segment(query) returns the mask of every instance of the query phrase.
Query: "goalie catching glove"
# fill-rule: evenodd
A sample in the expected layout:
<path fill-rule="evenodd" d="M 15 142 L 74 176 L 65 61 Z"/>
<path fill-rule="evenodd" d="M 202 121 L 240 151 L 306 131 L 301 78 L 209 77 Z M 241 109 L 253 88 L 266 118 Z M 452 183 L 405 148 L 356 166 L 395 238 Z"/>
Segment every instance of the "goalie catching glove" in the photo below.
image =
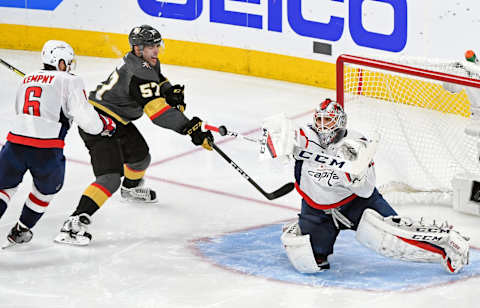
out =
<path fill-rule="evenodd" d="M 103 129 L 100 133 L 101 136 L 108 137 L 112 137 L 114 134 L 116 130 L 116 123 L 109 117 L 99 114 L 100 120 L 101 120 L 103 125 Z"/>
<path fill-rule="evenodd" d="M 202 126 L 202 120 L 197 117 L 193 117 L 187 124 L 182 131 L 182 134 L 187 135 L 191 137 L 193 143 L 198 146 L 199 145 L 208 150 L 211 151 L 212 149 L 209 142 L 214 140 L 213 136 L 210 131 L 203 132 L 201 128 Z"/>
<path fill-rule="evenodd" d="M 182 112 L 184 112 L 186 108 L 186 105 L 184 101 L 184 86 L 179 85 L 177 84 L 167 89 L 165 93 L 165 99 L 167 103 L 168 104 L 172 107 L 177 109 Z"/>
<path fill-rule="evenodd" d="M 356 139 L 358 140 L 348 139 L 346 138 L 342 140 L 342 143 L 339 148 L 339 152 L 343 157 L 344 158 L 348 160 L 353 161 L 357 159 L 361 151 L 367 148 L 367 142 L 366 140 Z"/>

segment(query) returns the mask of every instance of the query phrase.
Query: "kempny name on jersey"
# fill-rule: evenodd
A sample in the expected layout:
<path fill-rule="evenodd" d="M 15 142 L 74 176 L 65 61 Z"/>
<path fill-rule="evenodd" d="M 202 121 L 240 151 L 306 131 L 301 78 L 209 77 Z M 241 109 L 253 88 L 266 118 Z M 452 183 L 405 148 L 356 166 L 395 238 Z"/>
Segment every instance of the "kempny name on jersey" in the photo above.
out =
<path fill-rule="evenodd" d="M 44 84 L 51 84 L 53 80 L 56 77 L 53 75 L 46 75 L 40 74 L 38 75 L 31 75 L 24 78 L 23 83 L 24 84 L 32 82 L 40 82 Z"/>

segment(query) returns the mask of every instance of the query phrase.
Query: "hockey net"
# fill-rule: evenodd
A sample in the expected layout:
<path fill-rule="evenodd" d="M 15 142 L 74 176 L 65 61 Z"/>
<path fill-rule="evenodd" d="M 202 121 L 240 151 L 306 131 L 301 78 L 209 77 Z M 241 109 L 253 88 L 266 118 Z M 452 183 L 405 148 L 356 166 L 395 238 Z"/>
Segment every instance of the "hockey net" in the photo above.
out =
<path fill-rule="evenodd" d="M 477 139 L 466 135 L 464 131 L 471 115 L 470 103 L 464 87 L 472 87 L 480 90 L 480 66 L 464 61 L 446 61 L 411 58 L 399 58 L 379 60 L 342 54 L 337 60 L 337 101 L 343 105 L 348 115 L 348 126 L 369 135 L 380 134 L 380 142 L 375 160 L 377 167 L 377 185 L 386 198 L 393 203 L 436 203 L 451 204 L 452 188 L 451 180 L 455 175 L 462 174 L 474 179 L 480 179 L 480 165 L 478 159 Z M 451 93 L 444 89 L 453 86 L 460 90 Z"/>

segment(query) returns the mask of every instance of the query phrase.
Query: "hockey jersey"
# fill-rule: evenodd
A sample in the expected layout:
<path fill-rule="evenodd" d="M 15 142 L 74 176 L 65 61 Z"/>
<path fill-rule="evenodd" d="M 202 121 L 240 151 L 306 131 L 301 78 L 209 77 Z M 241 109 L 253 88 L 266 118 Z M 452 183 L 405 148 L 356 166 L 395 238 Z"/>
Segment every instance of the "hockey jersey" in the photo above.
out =
<path fill-rule="evenodd" d="M 165 99 L 165 91 L 172 86 L 168 80 L 162 75 L 159 60 L 153 68 L 149 63 L 129 51 L 122 60 L 121 64 L 111 73 L 107 80 L 103 82 L 93 91 L 89 95 L 90 103 L 100 110 L 112 117 L 119 123 L 126 124 L 141 117 L 144 113 L 156 124 L 162 127 L 171 129 L 175 131 L 180 132 L 188 122 L 188 119 L 178 110 L 168 105 Z"/>
<path fill-rule="evenodd" d="M 311 207 L 324 210 L 339 207 L 351 201 L 357 197 L 361 197 L 366 198 L 370 197 L 375 187 L 376 176 L 373 163 L 371 163 L 367 169 L 363 179 L 359 183 L 352 185 L 354 179 L 352 175 L 344 172 L 334 170 L 330 167 L 311 160 L 303 160 L 299 157 L 295 157 L 295 187 L 298 192 L 307 203 Z M 348 130 L 343 138 L 337 142 L 330 144 L 325 150 L 320 144 L 318 135 L 311 125 L 299 128 L 299 146 L 311 152 L 320 153 L 325 153 L 329 155 L 337 156 L 341 145 L 346 138 L 353 139 L 366 140 L 364 136 L 358 132 L 352 130 Z"/>
<path fill-rule="evenodd" d="M 103 128 L 103 124 L 94 108 L 88 103 L 85 90 L 84 84 L 81 78 L 68 72 L 51 70 L 39 70 L 26 75 L 17 91 L 15 107 L 16 116 L 13 127 L 6 138 L 10 142 L 40 148 L 63 148 L 65 136 L 73 121 L 86 131 L 92 134 L 99 134 Z"/>

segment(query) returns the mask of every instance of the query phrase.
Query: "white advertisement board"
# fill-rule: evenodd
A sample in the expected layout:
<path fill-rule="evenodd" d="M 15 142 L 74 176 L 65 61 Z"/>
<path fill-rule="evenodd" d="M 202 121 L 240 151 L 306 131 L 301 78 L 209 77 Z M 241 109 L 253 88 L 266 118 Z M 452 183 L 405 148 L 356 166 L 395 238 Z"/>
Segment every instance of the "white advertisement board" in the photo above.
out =
<path fill-rule="evenodd" d="M 127 35 L 133 26 L 148 24 L 158 28 L 167 41 L 167 51 L 171 53 L 166 62 L 228 71 L 331 87 L 334 71 L 332 64 L 340 54 L 391 56 L 399 55 L 434 58 L 461 59 L 467 49 L 480 50 L 480 42 L 475 39 L 480 25 L 480 1 L 470 0 L 459 1 L 437 0 L 158 0 L 0 0 L 0 28 L 6 35 L 0 36 L 0 48 L 16 48 L 16 44 L 49 39 L 51 33 L 39 33 L 33 29 L 62 29 L 62 35 L 69 35 L 64 29 L 79 30 L 72 44 L 80 54 L 93 55 L 97 42 L 89 37 L 87 33 L 95 33 L 106 37 L 107 44 L 116 33 L 118 42 L 127 41 L 118 35 Z M 295 70 L 309 70 L 312 64 L 317 67 L 312 78 L 306 75 L 289 78 Z M 117 53 L 97 53 L 101 56 L 119 56 L 128 46 L 120 48 L 112 45 Z M 7 36 L 13 25 L 23 25 L 22 32 Z M 278 55 L 270 59 L 277 67 L 265 64 L 265 55 Z M 173 40 L 183 44 L 168 50 L 168 40 Z M 38 50 L 41 42 L 35 45 L 18 48 Z M 216 47 L 214 55 L 211 48 L 199 48 L 200 44 Z M 263 56 L 252 60 L 251 51 Z M 227 51 L 242 49 L 241 53 Z M 288 66 L 287 70 L 281 71 L 281 66 Z M 228 55 L 218 56 L 224 52 Z"/>
<path fill-rule="evenodd" d="M 166 38 L 248 49 L 331 62 L 341 53 L 367 54 L 397 54 L 445 58 L 458 57 L 467 49 L 478 49 L 480 43 L 474 39 L 480 24 L 480 1 L 388 0 L 223 0 L 170 0 L 166 1 L 150 0 L 107 0 L 103 1 L 85 0 L 36 0 L 6 1 L 0 0 L 0 19 L 2 23 L 41 26 L 127 34 L 134 25 L 151 24 L 158 28 Z M 314 41 L 317 48 L 320 53 L 314 53 Z"/>

